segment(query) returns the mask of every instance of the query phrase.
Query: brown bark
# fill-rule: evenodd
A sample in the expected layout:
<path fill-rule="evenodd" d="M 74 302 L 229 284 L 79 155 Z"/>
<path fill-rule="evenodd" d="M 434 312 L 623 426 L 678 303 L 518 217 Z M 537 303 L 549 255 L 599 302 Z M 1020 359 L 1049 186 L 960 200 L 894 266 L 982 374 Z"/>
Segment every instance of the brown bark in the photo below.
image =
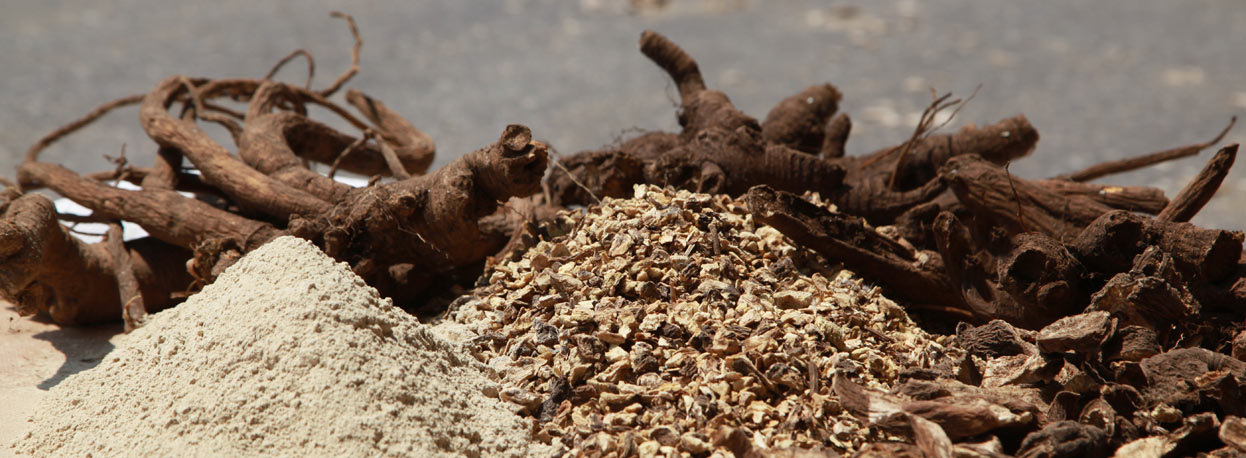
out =
<path fill-rule="evenodd" d="M 1167 339 L 1173 323 L 1181 323 L 1200 312 L 1202 306 L 1194 297 L 1188 284 L 1178 272 L 1170 255 L 1157 247 L 1151 246 L 1136 258 L 1130 270 L 1113 276 L 1091 299 L 1090 310 L 1101 310 L 1110 312 L 1119 319 L 1122 326 L 1138 325 L 1157 330 L 1161 346 L 1166 348 L 1173 343 Z"/>
<path fill-rule="evenodd" d="M 501 227 L 514 222 L 503 218 L 482 230 L 479 220 L 496 212 L 500 201 L 537 192 L 546 166 L 546 145 L 533 141 L 526 127 L 511 125 L 496 144 L 465 156 L 432 175 L 416 177 L 431 161 L 434 146 L 430 138 L 383 104 L 352 90 L 347 97 L 374 126 L 366 124 L 327 98 L 358 70 L 359 36 L 350 17 L 345 16 L 356 38 L 351 67 L 327 89 L 315 91 L 262 79 L 195 79 L 179 76 L 166 79 L 142 99 L 141 122 L 160 149 L 155 165 L 137 169 L 123 163 L 114 172 L 82 176 L 57 165 L 28 161 L 19 168 L 19 179 L 30 187 L 46 187 L 94 211 L 85 221 L 133 220 L 162 242 L 134 242 L 127 245 L 176 255 L 178 279 L 151 273 L 147 259 L 158 260 L 160 269 L 169 270 L 163 259 L 132 250 L 127 256 L 116 233 L 102 246 L 85 246 L 59 228 L 53 211 L 31 221 L 28 201 L 10 205 L 21 193 L 5 190 L 6 229 L 0 248 L 10 259 L 8 271 L 0 272 L 0 294 L 25 296 L 18 302 L 27 309 L 49 311 L 57 321 L 80 322 L 124 316 L 131 328 L 140 320 L 144 302 L 150 309 L 168 304 L 172 293 L 190 289 L 188 270 L 200 287 L 241 256 L 278 235 L 292 233 L 314 241 L 400 302 L 420 295 L 436 276 L 461 275 L 464 267 L 476 265 L 510 239 L 516 227 Z M 306 159 L 332 163 L 347 170 L 400 178 L 397 182 L 354 189 L 307 169 Z M 365 133 L 361 138 L 349 136 L 307 117 L 306 104 L 322 105 Z M 33 282 L 44 272 L 74 272 L 85 269 L 95 273 L 102 281 L 87 280 L 81 288 L 59 288 L 56 279 Z M 218 122 L 230 129 L 239 148 L 238 158 L 198 129 L 197 121 Z M 137 100 L 115 101 L 55 132 L 31 149 L 32 160 L 40 149 L 111 109 Z M 251 101 L 247 113 L 239 113 L 211 102 L 219 96 Z M 119 298 L 127 307 L 113 302 L 98 310 L 83 304 L 88 288 L 90 296 Z M 143 191 L 127 191 L 104 185 L 103 180 L 127 180 L 143 184 Z M 181 172 L 182 158 L 188 159 L 202 175 Z M 190 190 L 214 204 L 180 195 L 177 190 Z M 168 109 L 181 102 L 182 114 L 175 118 Z M 306 51 L 290 54 L 308 57 L 310 77 L 315 65 Z M 45 249 L 67 255 L 43 256 Z"/>
<path fill-rule="evenodd" d="M 61 195 L 92 210 L 97 217 L 135 222 L 156 238 L 170 244 L 186 248 L 193 248 L 208 239 L 220 238 L 234 240 L 239 246 L 252 249 L 281 234 L 279 230 L 268 224 L 252 220 L 211 206 L 203 202 L 185 197 L 173 191 L 157 190 L 132 191 L 119 189 L 86 179 L 59 165 L 32 162 L 23 164 L 19 169 L 19 177 L 24 181 L 51 188 Z"/>
<path fill-rule="evenodd" d="M 525 196 L 537 192 L 546 167 L 547 151 L 546 145 L 533 141 L 527 127 L 513 125 L 507 127 L 497 143 L 462 157 L 434 173 L 388 184 L 355 190 L 326 215 L 327 227 L 320 227 L 310 219 L 319 215 L 306 215 L 295 234 L 322 239 L 325 252 L 351 264 L 364 279 L 400 304 L 407 303 L 424 293 L 428 282 L 437 276 L 477 262 L 494 253 L 506 242 L 481 231 L 479 220 L 497 210 L 499 204 L 514 196 Z"/>
<path fill-rule="evenodd" d="M 754 119 L 737 110 L 723 93 L 706 89 L 696 62 L 674 43 L 654 32 L 646 31 L 641 38 L 641 51 L 667 72 L 679 87 L 682 101 L 679 116 L 683 131 L 679 134 L 650 133 L 628 141 L 616 148 L 580 153 L 561 161 L 566 171 L 556 169 L 550 181 L 553 203 L 558 205 L 589 204 L 589 195 L 619 197 L 630 193 L 632 185 L 643 183 L 674 186 L 706 192 L 718 192 L 740 195 L 754 185 L 767 184 L 777 188 L 796 191 L 813 190 L 828 195 L 839 192 L 844 172 L 841 167 L 780 143 L 766 143 L 762 126 Z M 801 129 L 792 126 L 806 124 L 801 116 L 810 115 L 817 116 L 825 107 L 808 111 L 782 105 L 777 108 L 771 124 L 771 135 L 803 144 Z M 837 94 L 830 86 L 816 86 L 805 92 L 815 93 L 815 105 L 834 99 Z"/>
<path fill-rule="evenodd" d="M 934 227 L 935 239 L 948 276 L 959 287 L 965 306 L 984 319 L 1002 319 L 1014 325 L 1029 329 L 1038 329 L 1064 316 L 1075 313 L 1085 306 L 1088 292 L 1081 279 L 1083 268 L 1062 245 L 1048 237 L 1034 233 L 1020 235 L 1013 239 L 997 255 L 979 246 L 966 227 L 952 213 L 944 212 L 936 219 Z"/>
<path fill-rule="evenodd" d="M 285 93 L 285 86 L 279 83 L 263 82 L 253 95 L 239 140 L 239 156 L 247 165 L 279 182 L 296 189 L 302 190 L 327 203 L 337 202 L 345 196 L 351 187 L 313 171 L 304 166 L 288 143 L 287 134 L 296 125 L 309 122 L 305 117 L 296 113 L 283 111 L 272 112 L 278 101 Z M 310 214 L 304 211 L 299 214 Z"/>
<path fill-rule="evenodd" d="M 973 154 L 999 166 L 1029 154 L 1037 143 L 1039 136 L 1036 130 L 1022 114 L 982 127 L 966 126 L 956 133 L 920 137 L 908 145 L 902 144 L 882 149 L 858 158 L 856 167 L 845 164 L 846 169 L 868 175 L 896 175 L 893 188 L 897 190 L 906 190 L 921 186 L 936 177 L 940 168 L 951 159 L 959 156 Z M 902 156 L 896 153 L 906 147 L 908 152 Z"/>

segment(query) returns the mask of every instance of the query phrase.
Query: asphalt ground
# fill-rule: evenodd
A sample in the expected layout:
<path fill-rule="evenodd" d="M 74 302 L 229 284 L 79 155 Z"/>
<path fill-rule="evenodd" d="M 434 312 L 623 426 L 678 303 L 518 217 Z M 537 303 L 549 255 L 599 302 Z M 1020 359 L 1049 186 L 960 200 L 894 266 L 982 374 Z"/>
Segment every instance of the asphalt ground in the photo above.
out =
<path fill-rule="evenodd" d="M 1246 113 L 1246 2 L 1232 0 L 968 1 L 875 0 L 859 2 L 676 0 L 663 7 L 618 0 L 546 1 L 255 1 L 171 2 L 150 0 L 53 2 L 2 0 L 0 13 L 0 174 L 11 178 L 24 150 L 45 133 L 112 98 L 146 92 L 165 76 L 259 77 L 291 50 L 305 48 L 317 58 L 315 86 L 322 87 L 348 66 L 351 38 L 344 24 L 327 13 L 339 9 L 355 16 L 364 40 L 361 73 L 348 85 L 371 94 L 406 116 L 438 142 L 437 166 L 494 140 L 507 123 L 523 123 L 563 154 L 599 147 L 638 129 L 675 129 L 675 91 L 662 72 L 636 51 L 639 33 L 648 27 L 668 35 L 697 58 L 710 86 L 725 91 L 742 110 L 760 118 L 780 99 L 809 85 L 830 80 L 846 95 L 840 108 L 855 117 L 848 154 L 863 153 L 905 140 L 930 97 L 929 89 L 974 97 L 948 128 L 1025 113 L 1043 136 L 1035 153 L 1010 167 L 1019 176 L 1039 178 L 1073 170 L 1093 163 L 1205 140 L 1223 128 L 1232 115 Z M 133 107 L 113 114 L 45 151 L 41 157 L 84 172 L 111 169 L 104 155 L 117 155 L 124 144 L 131 163 L 149 164 L 156 146 L 142 133 Z M 1245 230 L 1246 174 L 1239 165 L 1195 222 L 1208 226 Z M 1200 156 L 1102 180 L 1107 183 L 1158 185 L 1172 195 L 1201 168 L 1211 151 Z M 277 76 L 301 84 L 306 68 L 296 60 Z M 1246 140 L 1246 124 L 1232 132 L 1225 142 Z"/>

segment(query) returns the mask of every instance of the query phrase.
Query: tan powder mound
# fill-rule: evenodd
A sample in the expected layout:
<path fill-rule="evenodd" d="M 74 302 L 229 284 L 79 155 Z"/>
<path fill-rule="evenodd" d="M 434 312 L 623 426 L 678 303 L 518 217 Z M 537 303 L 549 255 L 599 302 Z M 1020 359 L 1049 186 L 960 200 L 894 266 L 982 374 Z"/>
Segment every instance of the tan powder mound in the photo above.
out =
<path fill-rule="evenodd" d="M 490 384 L 484 368 L 456 345 L 439 338 L 352 273 L 346 264 L 335 262 L 305 240 L 284 236 L 247 255 L 201 292 L 178 307 L 154 315 L 147 325 L 131 334 L 96 367 L 73 376 L 54 388 L 32 419 L 33 431 L 13 445 L 17 453 L 45 456 L 528 456 L 548 450 L 530 439 L 531 424 L 514 414 L 510 406 L 481 393 Z"/>

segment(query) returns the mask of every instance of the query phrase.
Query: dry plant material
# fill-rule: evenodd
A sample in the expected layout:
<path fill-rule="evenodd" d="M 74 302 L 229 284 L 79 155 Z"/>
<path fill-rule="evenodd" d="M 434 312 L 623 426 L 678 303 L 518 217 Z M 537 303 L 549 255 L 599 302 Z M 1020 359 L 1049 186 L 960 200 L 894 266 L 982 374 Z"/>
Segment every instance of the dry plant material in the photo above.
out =
<path fill-rule="evenodd" d="M 1235 161 L 1238 145 L 1232 144 L 1221 149 L 1198 175 L 1157 215 L 1157 219 L 1166 221 L 1185 222 L 1190 220 L 1211 198 L 1217 190 Z"/>
<path fill-rule="evenodd" d="M 589 204 L 589 195 L 625 197 L 633 184 L 669 185 L 702 192 L 740 195 L 756 184 L 798 193 L 817 192 L 846 211 L 884 225 L 908 208 L 935 198 L 945 187 L 936 177 L 938 168 L 951 157 L 975 153 L 1001 164 L 1030 152 L 1039 135 L 1022 115 L 980 128 L 968 127 L 953 135 L 929 135 L 936 112 L 957 105 L 938 98 L 929 110 L 929 121 L 906 143 L 861 157 L 841 157 L 852 121 L 845 116 L 834 116 L 841 93 L 830 84 L 814 85 L 776 104 L 762 123 L 736 109 L 723 92 L 707 89 L 695 59 L 664 36 L 647 30 L 640 39 L 640 50 L 671 77 L 679 89 L 681 101 L 679 115 L 681 133 L 649 132 L 610 148 L 576 154 L 562 161 L 566 171 L 556 171 L 551 178 L 551 195 L 555 204 Z"/>
<path fill-rule="evenodd" d="M 814 254 L 796 248 L 774 229 L 756 224 L 743 201 L 641 185 L 630 199 L 607 198 L 582 213 L 567 214 L 564 226 L 576 228 L 569 234 L 536 244 L 517 260 L 499 263 L 482 277 L 489 283 L 458 303 L 450 316 L 476 330 L 475 348 L 501 375 L 500 395 L 541 420 L 543 435 L 580 453 L 625 455 L 627 449 L 643 455 L 682 453 L 701 456 L 714 451 L 746 457 L 745 451 L 823 448 L 842 453 L 855 451 L 866 443 L 892 437 L 845 410 L 829 382 L 833 373 L 874 389 L 890 390 L 902 380 L 901 370 L 950 372 L 959 355 L 916 326 L 897 305 L 866 286 L 848 271 L 806 271 L 809 267 L 824 269 Z"/>
<path fill-rule="evenodd" d="M 294 51 L 276 67 L 300 55 L 308 61 L 308 83 L 298 86 L 262 79 L 166 78 L 147 94 L 117 99 L 52 132 L 30 148 L 14 182 L 0 181 L 0 295 L 27 313 L 45 312 L 61 324 L 125 319 L 129 327 L 212 280 L 243 254 L 282 234 L 305 238 L 403 306 L 419 306 L 438 286 L 472 279 L 487 265 L 478 290 L 452 305 L 452 316 L 479 332 L 470 345 L 502 375 L 494 393 L 540 421 L 542 436 L 586 455 L 794 456 L 823 452 L 944 456 L 1063 456 L 1232 454 L 1243 446 L 1246 271 L 1242 232 L 1207 229 L 1189 223 L 1217 192 L 1233 165 L 1238 145 L 1224 145 L 1172 200 L 1157 188 L 1087 183 L 1092 179 L 1196 154 L 1220 141 L 1234 122 L 1214 139 L 1039 180 L 1013 176 L 1007 167 L 1034 150 L 1039 134 L 1023 115 L 950 133 L 938 132 L 966 101 L 935 93 L 909 139 L 866 155 L 845 155 L 852 119 L 837 110 L 843 94 L 831 84 L 814 85 L 782 101 L 760 122 L 736 109 L 724 93 L 707 88 L 697 62 L 675 43 L 650 30 L 641 35 L 640 50 L 671 77 L 679 91 L 679 132 L 648 132 L 611 146 L 568 156 L 547 171 L 547 148 L 520 125 L 507 126 L 497 141 L 425 176 L 434 151 L 433 139 L 381 102 L 349 88 L 344 97 L 358 115 L 331 99 L 359 69 L 359 34 L 346 15 L 356 39 L 351 67 L 325 89 L 311 89 L 314 64 L 306 51 Z M 141 124 L 158 148 L 155 163 L 84 174 L 38 160 L 39 151 L 114 108 L 139 103 Z M 65 224 L 121 220 L 140 224 L 152 237 L 123 243 L 115 232 L 103 243 L 83 244 Z M 27 191 L 44 186 L 93 210 L 87 218 L 57 214 L 48 198 Z M 308 116 L 308 106 L 320 106 L 352 126 L 346 133 Z M 373 177 L 365 188 L 348 187 L 331 178 L 340 170 Z M 225 127 L 237 148 L 215 142 L 200 127 L 205 121 Z M 936 328 L 956 335 L 933 336 L 909 320 L 906 308 Z M 120 190 L 107 182 L 124 180 L 142 186 L 140 191 Z M 308 161 L 329 165 L 327 175 L 307 167 Z M 588 210 L 557 217 L 564 205 Z M 222 99 L 246 103 L 246 110 L 231 109 Z"/>
<path fill-rule="evenodd" d="M 1143 168 L 1163 162 L 1196 155 L 1201 151 L 1220 142 L 1236 123 L 1238 117 L 1234 116 L 1226 127 L 1215 137 L 1209 141 L 1165 150 L 1136 157 L 1099 163 L 1077 172 L 1062 175 L 1058 178 L 1076 182 L 1083 182 L 1113 174 L 1121 173 Z"/>
<path fill-rule="evenodd" d="M 547 149 L 524 126 L 508 125 L 497 142 L 460 158 L 432 174 L 422 175 L 432 159 L 433 144 L 430 138 L 384 104 L 352 89 L 346 97 L 369 122 L 362 121 L 328 98 L 358 71 L 359 36 L 349 16 L 334 14 L 347 20 L 356 39 L 351 68 L 326 89 L 314 90 L 265 79 L 211 79 L 171 76 L 141 98 L 140 118 L 143 128 L 159 147 L 155 165 L 147 168 L 120 167 L 115 173 L 80 175 L 61 166 L 38 161 L 38 151 L 110 110 L 140 100 L 130 97 L 111 102 L 45 137 L 29 150 L 17 176 L 23 189 L 47 188 L 92 210 L 90 221 L 128 220 L 144 228 L 153 239 L 119 245 L 116 236 L 101 246 L 89 246 L 72 239 L 40 197 L 31 194 L 15 198 L 5 217 L 5 269 L 0 272 L 0 294 L 26 312 L 47 312 L 59 323 L 87 323 L 123 317 L 131 328 L 138 324 L 144 309 L 158 310 L 176 302 L 177 293 L 202 287 L 240 256 L 279 235 L 291 234 L 313 241 L 331 256 L 350 263 L 358 275 L 404 306 L 414 306 L 437 279 L 461 275 L 459 269 L 478 264 L 510 240 L 510 231 L 483 232 L 479 221 L 495 212 L 508 198 L 536 193 L 546 167 Z M 307 160 L 333 164 L 333 168 L 375 176 L 368 188 L 353 188 L 308 168 Z M 138 274 L 141 257 L 124 255 L 141 247 L 159 252 L 159 270 L 191 271 L 193 283 L 185 276 Z M 307 116 L 307 105 L 320 105 L 362 131 L 358 136 L 340 132 Z M 238 154 L 208 137 L 200 122 L 222 123 L 233 135 Z M 137 180 L 144 189 L 136 191 L 116 189 L 99 180 Z M 236 112 L 213 102 L 221 97 L 248 102 L 246 113 Z M 395 176 L 395 182 L 377 183 L 380 176 Z M 102 297 L 125 297 L 122 306 Z M 185 160 L 199 173 L 187 174 Z"/>

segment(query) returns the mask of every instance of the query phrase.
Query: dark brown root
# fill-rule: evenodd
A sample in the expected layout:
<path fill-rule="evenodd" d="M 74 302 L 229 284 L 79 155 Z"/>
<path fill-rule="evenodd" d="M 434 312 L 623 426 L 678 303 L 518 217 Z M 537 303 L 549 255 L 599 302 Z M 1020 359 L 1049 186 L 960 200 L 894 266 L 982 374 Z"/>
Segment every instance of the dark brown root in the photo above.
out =
<path fill-rule="evenodd" d="M 1190 183 L 1162 210 L 1157 214 L 1156 219 L 1178 222 L 1185 222 L 1191 220 L 1213 196 L 1227 175 L 1235 160 L 1238 147 L 1236 143 L 1224 147 L 1219 151 Z"/>
<path fill-rule="evenodd" d="M 1094 165 L 1080 171 L 1062 175 L 1056 178 L 1079 182 L 1088 181 L 1110 175 L 1135 170 L 1168 161 L 1196 155 L 1201 151 L 1220 142 L 1235 124 L 1237 117 L 1233 116 L 1228 125 L 1215 137 L 1209 141 L 1175 148 L 1132 158 L 1110 161 Z"/>

